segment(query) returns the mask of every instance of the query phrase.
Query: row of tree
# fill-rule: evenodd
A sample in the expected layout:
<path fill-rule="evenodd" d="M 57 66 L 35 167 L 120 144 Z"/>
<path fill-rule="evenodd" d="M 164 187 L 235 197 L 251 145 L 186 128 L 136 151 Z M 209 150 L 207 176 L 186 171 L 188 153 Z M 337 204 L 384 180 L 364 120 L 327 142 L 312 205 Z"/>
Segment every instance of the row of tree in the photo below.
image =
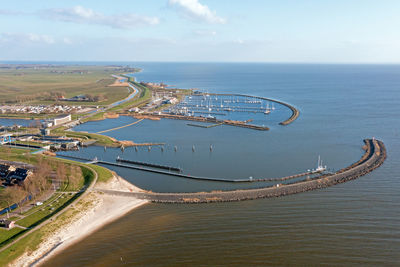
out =
<path fill-rule="evenodd" d="M 46 191 L 50 189 L 52 185 L 52 181 L 57 180 L 69 190 L 78 190 L 83 180 L 83 174 L 81 168 L 75 165 L 69 165 L 59 162 L 53 162 L 53 169 L 49 162 L 40 157 L 39 156 L 37 167 L 34 173 L 26 179 L 22 185 L 9 186 L 0 191 L 0 205 L 3 207 L 8 207 L 16 203 L 22 212 L 21 202 L 29 196 L 34 200 Z M 54 167 L 56 171 L 54 172 Z"/>
<path fill-rule="evenodd" d="M 63 183 L 66 184 L 66 188 L 70 190 L 78 190 L 80 185 L 82 184 L 83 176 L 82 171 L 80 167 L 75 165 L 68 165 L 68 169 L 66 165 L 62 163 L 58 163 L 56 174 L 58 180 Z"/>

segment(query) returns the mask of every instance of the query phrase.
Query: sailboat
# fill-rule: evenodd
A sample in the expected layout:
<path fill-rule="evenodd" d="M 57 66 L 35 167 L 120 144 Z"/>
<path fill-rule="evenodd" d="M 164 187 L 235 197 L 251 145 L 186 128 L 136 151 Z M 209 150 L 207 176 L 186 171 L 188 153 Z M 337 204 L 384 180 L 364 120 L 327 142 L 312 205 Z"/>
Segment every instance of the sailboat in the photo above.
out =
<path fill-rule="evenodd" d="M 266 108 L 264 112 L 264 114 L 268 115 L 269 113 L 270 115 L 271 110 L 270 112 L 269 103 L 268 101 L 266 107 Z"/>
<path fill-rule="evenodd" d="M 327 170 L 327 166 L 323 166 L 322 163 L 322 161 L 319 154 L 318 159 L 317 168 L 311 172 L 314 173 L 320 173 Z"/>

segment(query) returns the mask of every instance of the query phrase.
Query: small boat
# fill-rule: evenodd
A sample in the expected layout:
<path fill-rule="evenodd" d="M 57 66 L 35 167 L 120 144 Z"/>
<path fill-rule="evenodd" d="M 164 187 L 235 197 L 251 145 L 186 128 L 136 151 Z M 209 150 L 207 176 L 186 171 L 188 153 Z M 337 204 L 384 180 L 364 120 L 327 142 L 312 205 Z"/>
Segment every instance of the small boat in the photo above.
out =
<path fill-rule="evenodd" d="M 314 173 L 319 173 L 323 172 L 327 170 L 327 166 L 323 166 L 322 163 L 322 159 L 321 161 L 320 156 L 318 156 L 318 159 L 317 168 L 311 172 Z"/>

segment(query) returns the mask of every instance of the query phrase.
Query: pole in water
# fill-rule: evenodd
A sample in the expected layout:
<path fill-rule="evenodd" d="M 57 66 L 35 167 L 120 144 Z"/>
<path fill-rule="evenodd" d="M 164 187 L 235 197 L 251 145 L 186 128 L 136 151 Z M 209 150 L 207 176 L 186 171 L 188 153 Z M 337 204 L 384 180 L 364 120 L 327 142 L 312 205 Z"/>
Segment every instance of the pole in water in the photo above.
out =
<path fill-rule="evenodd" d="M 138 147 L 136 145 L 135 147 L 135 151 L 137 152 L 138 151 Z"/>
<path fill-rule="evenodd" d="M 193 144 L 192 148 L 192 152 L 195 152 L 195 146 Z"/>
<path fill-rule="evenodd" d="M 104 153 L 107 149 L 106 146 L 104 146 Z"/>
<path fill-rule="evenodd" d="M 148 151 L 151 151 L 151 146 L 148 146 Z"/>
<path fill-rule="evenodd" d="M 161 152 L 165 151 L 164 150 L 164 147 L 162 145 L 161 147 Z"/>
<path fill-rule="evenodd" d="M 174 151 L 177 152 L 177 146 L 174 146 Z"/>
<path fill-rule="evenodd" d="M 210 148 L 210 153 L 213 149 L 213 147 L 211 143 Z"/>

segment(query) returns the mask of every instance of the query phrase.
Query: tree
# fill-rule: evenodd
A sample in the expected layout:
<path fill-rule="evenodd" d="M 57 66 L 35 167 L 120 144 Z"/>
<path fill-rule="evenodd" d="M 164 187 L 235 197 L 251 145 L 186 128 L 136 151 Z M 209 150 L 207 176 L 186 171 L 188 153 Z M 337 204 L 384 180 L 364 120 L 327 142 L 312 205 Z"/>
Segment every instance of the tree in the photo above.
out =
<path fill-rule="evenodd" d="M 12 203 L 11 198 L 11 190 L 10 192 L 9 187 L 6 188 L 0 191 L 0 202 L 4 203 L 6 204 L 7 212 L 7 218 L 9 218 L 8 208 L 10 207 Z"/>
<path fill-rule="evenodd" d="M 23 186 L 24 190 L 34 199 L 36 198 L 36 195 L 38 191 L 36 184 L 34 182 L 36 174 L 34 174 L 32 175 L 26 179 L 25 180 Z"/>
<path fill-rule="evenodd" d="M 51 172 L 51 168 L 49 164 L 41 157 L 39 157 L 38 162 L 36 173 L 34 176 L 34 180 L 33 178 L 32 180 L 37 187 L 40 193 L 45 190 L 49 188 L 50 185 L 49 180 Z"/>
<path fill-rule="evenodd" d="M 70 170 L 69 180 L 70 188 L 79 189 L 78 187 L 83 178 L 82 171 L 80 167 L 75 165 L 71 165 Z"/>
<path fill-rule="evenodd" d="M 21 187 L 17 186 L 9 186 L 2 190 L 0 196 L 0 200 L 5 203 L 7 203 L 7 207 L 9 207 L 14 204 L 18 204 L 16 205 L 20 208 L 20 212 L 22 212 L 22 207 L 21 209 L 20 203 L 22 200 L 26 195 L 26 193 Z"/>
<path fill-rule="evenodd" d="M 26 197 L 27 193 L 22 187 L 18 186 L 14 186 L 11 188 L 12 194 L 12 202 L 16 203 L 19 209 L 20 209 L 20 213 L 22 214 L 22 206 L 20 205 L 22 200 Z"/>
<path fill-rule="evenodd" d="M 67 175 L 66 168 L 64 163 L 59 163 L 57 167 L 57 172 L 56 170 L 57 178 L 63 185 L 67 180 Z"/>

